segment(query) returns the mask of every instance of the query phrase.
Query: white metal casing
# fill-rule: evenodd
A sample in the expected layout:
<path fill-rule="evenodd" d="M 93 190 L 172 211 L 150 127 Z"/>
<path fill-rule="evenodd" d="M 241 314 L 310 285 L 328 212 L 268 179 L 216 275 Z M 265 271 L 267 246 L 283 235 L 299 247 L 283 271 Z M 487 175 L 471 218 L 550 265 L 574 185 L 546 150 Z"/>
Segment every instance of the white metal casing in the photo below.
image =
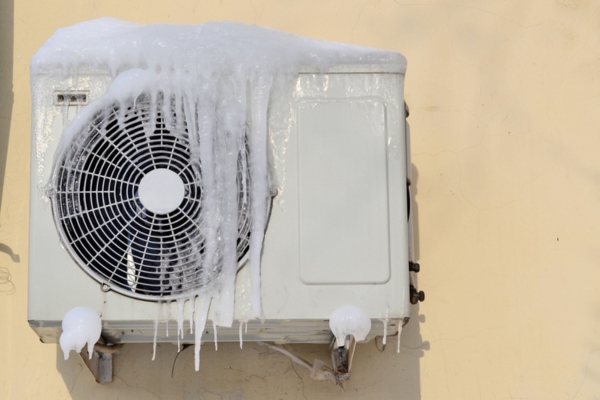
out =
<path fill-rule="evenodd" d="M 409 315 L 408 229 L 406 196 L 407 156 L 403 92 L 404 70 L 372 66 L 340 66 L 325 74 L 300 73 L 292 96 L 296 117 L 292 124 L 284 162 L 285 167 L 283 187 L 275 200 L 264 243 L 261 276 L 264 322 L 253 320 L 250 304 L 250 281 L 248 267 L 242 267 L 237 276 L 235 322 L 232 328 L 219 327 L 219 341 L 239 341 L 237 321 L 250 320 L 243 339 L 283 342 L 329 342 L 332 336 L 328 326 L 329 315 L 343 305 L 355 305 L 366 311 L 373 321 L 368 339 L 383 334 L 383 320 L 389 319 L 387 334 L 394 334 Z M 45 194 L 50 175 L 54 153 L 64 127 L 75 115 L 79 106 L 58 105 L 59 95 L 84 94 L 87 103 L 99 98 L 106 90 L 112 79 L 110 74 L 100 72 L 72 77 L 40 73 L 33 88 L 29 289 L 28 322 L 44 342 L 58 342 L 62 319 L 67 311 L 78 306 L 86 306 L 98 311 L 103 319 L 103 336 L 111 342 L 151 342 L 154 335 L 154 322 L 160 313 L 161 321 L 170 315 L 169 338 L 166 324 L 159 324 L 158 341 L 176 341 L 175 302 L 159 311 L 156 303 L 136 300 L 112 292 L 104 293 L 99 284 L 79 268 L 61 244 L 53 220 L 50 203 Z M 210 315 L 202 340 L 213 340 Z M 184 341 L 193 342 L 193 337 L 186 323 Z M 189 320 L 189 304 L 185 313 Z"/>

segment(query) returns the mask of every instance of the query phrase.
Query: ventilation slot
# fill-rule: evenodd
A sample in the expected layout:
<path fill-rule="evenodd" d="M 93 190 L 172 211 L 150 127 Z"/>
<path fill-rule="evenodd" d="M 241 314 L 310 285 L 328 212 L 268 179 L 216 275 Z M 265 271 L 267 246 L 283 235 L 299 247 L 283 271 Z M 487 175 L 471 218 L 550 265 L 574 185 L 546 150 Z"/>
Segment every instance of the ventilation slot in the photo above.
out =
<path fill-rule="evenodd" d="M 57 92 L 55 95 L 55 104 L 60 106 L 65 105 L 74 105 L 72 106 L 81 105 L 87 105 L 87 92 L 76 91 L 78 92 L 64 91 L 66 92 Z"/>

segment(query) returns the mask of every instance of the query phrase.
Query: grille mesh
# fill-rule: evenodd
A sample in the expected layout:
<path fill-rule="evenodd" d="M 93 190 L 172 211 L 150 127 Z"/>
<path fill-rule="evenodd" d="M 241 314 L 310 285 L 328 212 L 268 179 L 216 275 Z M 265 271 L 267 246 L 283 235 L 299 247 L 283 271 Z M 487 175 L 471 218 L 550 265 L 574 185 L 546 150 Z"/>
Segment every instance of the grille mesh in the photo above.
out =
<path fill-rule="evenodd" d="M 153 107 L 146 98 L 139 98 L 119 116 L 119 103 L 97 113 L 90 122 L 76 137 L 71 146 L 57 161 L 53 175 L 53 192 L 51 196 L 55 222 L 63 243 L 79 266 L 106 288 L 137 299 L 159 301 L 174 299 L 189 291 L 208 285 L 218 277 L 222 269 L 222 257 L 218 254 L 210 258 L 217 260 L 210 265 L 204 265 L 206 240 L 203 234 L 201 212 L 203 196 L 200 162 L 191 158 L 188 131 L 184 121 L 167 126 L 161 112 L 161 100 Z M 147 173 L 159 168 L 171 170 L 177 174 L 184 184 L 184 197 L 177 209 L 165 214 L 153 213 L 144 207 L 138 196 L 138 187 L 141 180 Z M 250 196 L 242 191 L 250 185 L 241 183 L 250 176 L 241 169 L 246 168 L 248 147 L 238 155 L 238 172 L 237 179 L 239 196 L 237 254 L 238 264 L 242 264 L 248 251 L 250 223 L 245 200 Z M 170 121 L 177 121 L 175 113 L 171 111 Z"/>

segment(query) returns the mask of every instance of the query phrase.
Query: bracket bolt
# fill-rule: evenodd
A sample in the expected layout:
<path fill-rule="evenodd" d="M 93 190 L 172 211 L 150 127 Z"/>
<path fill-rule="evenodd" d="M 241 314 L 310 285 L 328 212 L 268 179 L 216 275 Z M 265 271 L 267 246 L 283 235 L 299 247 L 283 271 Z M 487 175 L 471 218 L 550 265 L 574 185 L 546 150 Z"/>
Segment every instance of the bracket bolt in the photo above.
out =
<path fill-rule="evenodd" d="M 425 293 L 422 291 L 417 291 L 417 290 L 412 284 L 410 287 L 410 301 L 413 305 L 418 303 L 419 302 L 423 302 L 425 299 Z"/>
<path fill-rule="evenodd" d="M 420 264 L 416 263 L 411 261 L 410 263 L 409 261 L 409 271 L 417 273 L 420 271 Z"/>

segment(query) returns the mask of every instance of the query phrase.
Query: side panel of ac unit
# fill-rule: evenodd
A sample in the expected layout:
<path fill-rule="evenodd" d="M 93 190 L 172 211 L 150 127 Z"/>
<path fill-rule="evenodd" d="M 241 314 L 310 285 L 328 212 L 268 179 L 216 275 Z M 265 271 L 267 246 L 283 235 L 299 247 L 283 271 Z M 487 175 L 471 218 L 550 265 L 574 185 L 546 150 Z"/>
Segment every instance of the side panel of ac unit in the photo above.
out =
<path fill-rule="evenodd" d="M 284 159 L 276 160 L 279 191 L 274 203 L 264 243 L 261 279 L 264 323 L 252 319 L 249 271 L 247 265 L 240 270 L 237 277 L 235 320 L 250 320 L 245 340 L 260 340 L 308 342 L 328 342 L 331 337 L 326 321 L 335 309 L 349 304 L 361 307 L 373 320 L 390 319 L 388 333 L 392 334 L 409 314 L 408 241 L 406 178 L 405 116 L 403 94 L 403 73 L 374 73 L 367 67 L 347 73 L 300 74 L 294 92 L 289 94 L 295 117 L 285 143 Z M 34 89 L 31 171 L 30 255 L 28 320 L 44 342 L 57 342 L 61 321 L 67 311 L 78 306 L 87 306 L 102 314 L 104 336 L 115 342 L 152 342 L 156 317 L 175 319 L 176 305 L 164 306 L 161 311 L 156 303 L 134 300 L 113 292 L 103 292 L 99 284 L 87 275 L 61 246 L 46 193 L 55 149 L 65 126 L 81 106 L 61 104 L 57 100 L 60 93 L 85 93 L 87 103 L 97 99 L 105 92 L 111 80 L 110 75 L 99 73 L 65 79 L 47 75 L 38 77 Z M 219 340 L 238 340 L 238 327 L 219 328 Z M 159 325 L 159 341 L 174 341 L 175 324 L 173 320 L 170 326 L 171 338 L 166 338 L 166 325 Z M 383 324 L 374 323 L 369 337 L 383 334 Z M 185 341 L 194 341 L 186 325 Z M 210 317 L 205 338 L 211 340 Z M 188 320 L 190 306 L 185 311 Z"/>

